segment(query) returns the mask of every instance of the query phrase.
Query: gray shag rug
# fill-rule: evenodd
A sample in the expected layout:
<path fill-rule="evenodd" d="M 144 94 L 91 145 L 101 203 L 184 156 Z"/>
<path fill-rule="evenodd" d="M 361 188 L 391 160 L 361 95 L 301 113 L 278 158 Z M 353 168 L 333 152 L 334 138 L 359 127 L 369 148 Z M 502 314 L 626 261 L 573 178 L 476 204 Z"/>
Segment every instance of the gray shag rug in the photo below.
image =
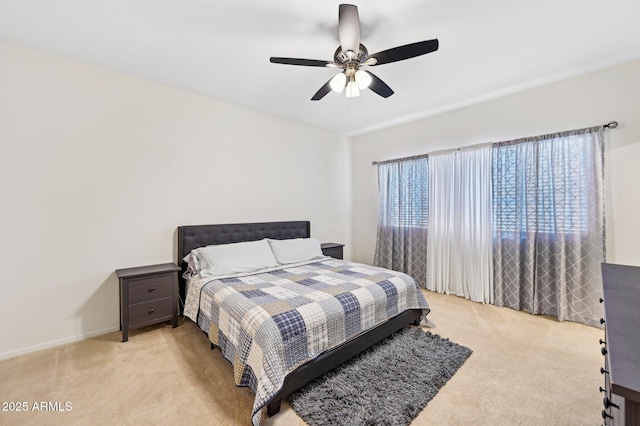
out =
<path fill-rule="evenodd" d="M 456 372 L 472 353 L 470 349 L 419 328 L 405 327 L 337 368 L 292 394 L 288 400 L 294 411 L 311 426 L 338 425 L 408 425 Z"/>

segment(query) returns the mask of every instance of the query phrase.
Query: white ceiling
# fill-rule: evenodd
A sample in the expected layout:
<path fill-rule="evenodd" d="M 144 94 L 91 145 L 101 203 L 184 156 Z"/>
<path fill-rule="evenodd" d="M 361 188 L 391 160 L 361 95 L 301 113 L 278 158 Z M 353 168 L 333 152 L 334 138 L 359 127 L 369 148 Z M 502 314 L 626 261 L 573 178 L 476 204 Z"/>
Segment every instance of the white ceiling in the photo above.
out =
<path fill-rule="evenodd" d="M 535 1 L 493 0 L 373 0 L 357 3 L 361 22 L 361 41 L 371 53 L 413 42 L 439 38 L 439 51 L 409 60 L 369 68 L 396 92 L 386 100 L 368 90 L 354 100 L 332 92 L 319 102 L 310 101 L 311 96 L 336 73 L 336 69 L 270 64 L 269 56 L 330 60 L 339 44 L 337 26 L 339 1 L 253 0 L 0 0 L 0 39 L 177 88 L 330 131 L 354 135 L 433 114 L 631 60 L 640 57 L 640 0 L 539 0 Z"/>

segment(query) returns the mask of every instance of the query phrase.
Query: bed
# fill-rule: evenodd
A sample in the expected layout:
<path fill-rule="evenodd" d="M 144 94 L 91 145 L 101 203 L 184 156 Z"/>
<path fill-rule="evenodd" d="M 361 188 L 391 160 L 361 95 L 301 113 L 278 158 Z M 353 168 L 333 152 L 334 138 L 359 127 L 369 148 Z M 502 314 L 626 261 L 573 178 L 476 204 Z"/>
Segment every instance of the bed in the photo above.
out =
<path fill-rule="evenodd" d="M 251 387 L 257 395 L 251 416 L 253 425 L 260 423 L 262 409 L 266 406 L 266 415 L 271 416 L 279 412 L 281 401 L 296 390 L 329 371 L 408 324 L 417 324 L 429 311 L 428 304 L 411 278 L 401 273 L 325 257 L 291 265 L 284 265 L 254 274 L 240 274 L 218 277 L 201 277 L 197 275 L 188 281 L 181 273 L 179 289 L 181 298 L 185 303 L 184 314 L 195 322 L 208 335 L 212 349 L 218 347 L 233 366 L 236 385 Z M 195 249 L 225 244 L 274 240 L 274 244 L 284 240 L 310 239 L 310 222 L 306 221 L 184 226 L 178 228 L 178 263 L 184 273 L 191 269 L 184 258 Z M 322 302 L 307 304 L 299 295 L 286 300 L 293 306 L 290 312 L 277 311 L 268 321 L 280 335 L 260 338 L 253 335 L 257 326 L 248 326 L 251 330 L 236 330 L 246 325 L 246 311 L 264 310 L 253 305 L 253 300 L 270 298 L 265 293 L 286 292 L 295 287 L 309 292 L 308 284 L 325 280 L 331 284 L 332 280 L 341 284 L 336 286 L 321 283 L 322 291 L 312 291 L 313 295 L 322 294 Z M 356 300 L 346 289 L 353 289 L 362 297 L 361 285 L 367 285 L 367 293 L 380 293 L 382 301 L 376 299 L 373 303 L 389 316 L 381 320 L 380 313 L 369 314 L 372 320 L 349 318 L 346 300 Z M 326 317 L 327 325 L 304 323 L 310 318 L 319 315 L 310 313 L 309 306 L 321 304 L 328 306 L 343 306 L 345 317 L 338 328 L 327 312 L 321 312 L 319 316 Z M 301 318 L 300 311 L 305 317 L 301 320 L 304 336 L 291 323 L 291 315 Z M 234 293 L 218 305 L 219 295 Z M 229 306 L 227 299 L 239 300 L 239 306 Z M 261 367 L 256 369 L 256 354 L 259 350 Z M 258 347 L 267 340 L 274 348 Z M 239 310 L 237 322 L 229 318 Z M 273 361 L 270 356 L 282 356 L 283 360 Z M 248 295 L 240 301 L 238 294 Z M 324 333 L 321 339 L 313 333 Z M 340 293 L 328 297 L 325 293 Z M 353 283 L 346 280 L 353 275 Z M 362 311 L 367 309 L 361 301 Z M 258 282 L 255 288 L 248 285 Z M 232 320 L 234 327 L 227 325 Z"/>

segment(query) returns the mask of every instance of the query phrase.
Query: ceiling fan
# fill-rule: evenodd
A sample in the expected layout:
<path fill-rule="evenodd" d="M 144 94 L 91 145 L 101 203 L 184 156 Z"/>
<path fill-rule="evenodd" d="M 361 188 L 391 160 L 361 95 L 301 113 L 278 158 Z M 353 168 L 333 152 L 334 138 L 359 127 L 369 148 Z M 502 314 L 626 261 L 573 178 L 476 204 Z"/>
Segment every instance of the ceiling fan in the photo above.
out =
<path fill-rule="evenodd" d="M 341 69 L 340 73 L 335 76 L 319 89 L 311 99 L 315 101 L 320 100 L 332 90 L 339 93 L 345 90 L 346 97 L 356 97 L 360 95 L 360 90 L 368 88 L 384 98 L 391 96 L 394 92 L 389 86 L 371 72 L 361 69 L 362 67 L 386 64 L 412 58 L 438 50 L 438 39 L 418 42 L 400 46 L 369 55 L 366 47 L 360 43 L 360 24 L 357 6 L 348 4 L 340 4 L 339 9 L 339 33 L 340 45 L 334 53 L 334 61 L 275 57 L 270 58 L 271 63 L 319 67 L 332 67 Z"/>

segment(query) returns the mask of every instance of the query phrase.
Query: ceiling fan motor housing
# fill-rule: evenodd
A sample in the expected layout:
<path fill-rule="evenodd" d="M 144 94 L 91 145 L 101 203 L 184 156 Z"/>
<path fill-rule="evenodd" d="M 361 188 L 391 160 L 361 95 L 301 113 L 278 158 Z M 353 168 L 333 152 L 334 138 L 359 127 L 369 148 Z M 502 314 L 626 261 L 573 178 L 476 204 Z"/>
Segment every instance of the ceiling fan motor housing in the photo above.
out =
<path fill-rule="evenodd" d="M 368 52 L 367 48 L 363 45 L 359 43 L 359 48 L 354 57 L 350 59 L 347 51 L 343 51 L 340 45 L 336 50 L 334 56 L 334 61 L 337 63 L 345 64 L 351 61 L 354 61 L 360 63 L 364 61 L 368 56 Z"/>

